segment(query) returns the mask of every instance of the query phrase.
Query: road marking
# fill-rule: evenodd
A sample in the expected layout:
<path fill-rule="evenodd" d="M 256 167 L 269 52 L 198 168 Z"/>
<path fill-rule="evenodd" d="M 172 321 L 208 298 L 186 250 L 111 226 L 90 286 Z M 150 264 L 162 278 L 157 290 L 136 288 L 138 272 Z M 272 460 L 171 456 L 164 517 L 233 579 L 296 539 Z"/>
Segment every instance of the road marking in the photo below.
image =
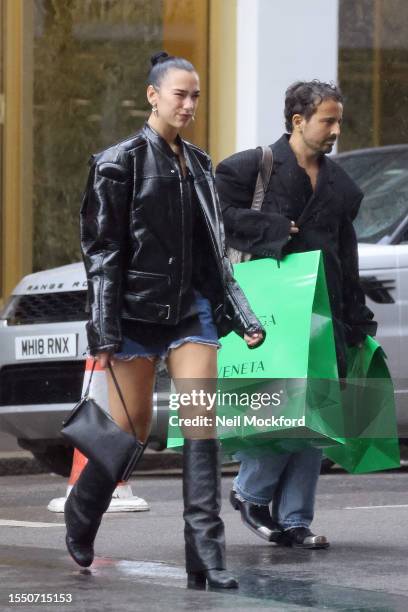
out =
<path fill-rule="evenodd" d="M 139 562 L 124 560 L 122 560 L 115 564 L 117 568 L 127 575 L 138 576 L 151 578 L 156 577 L 161 578 L 180 579 L 185 580 L 186 574 L 184 569 L 166 564 L 162 562 Z"/>
<path fill-rule="evenodd" d="M 59 527 L 65 527 L 65 523 L 50 523 L 40 522 L 20 521 L 12 520 L 0 519 L 0 526 L 19 527 L 32 527 L 36 528 Z"/>
<path fill-rule="evenodd" d="M 355 509 L 370 509 L 389 508 L 408 508 L 408 504 L 403 504 L 405 505 L 385 505 L 371 506 L 351 507 L 345 507 L 344 509 L 354 510 Z"/>

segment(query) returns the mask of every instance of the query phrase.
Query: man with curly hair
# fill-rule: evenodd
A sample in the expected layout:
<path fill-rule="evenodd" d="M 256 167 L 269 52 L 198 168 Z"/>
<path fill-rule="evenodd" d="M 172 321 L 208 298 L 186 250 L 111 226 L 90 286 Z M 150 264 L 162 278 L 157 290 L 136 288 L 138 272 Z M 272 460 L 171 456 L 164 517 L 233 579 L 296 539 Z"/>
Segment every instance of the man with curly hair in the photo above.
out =
<path fill-rule="evenodd" d="M 228 245 L 258 258 L 271 257 L 279 260 L 291 253 L 318 250 L 323 252 L 329 297 L 332 311 L 339 375 L 344 378 L 347 372 L 346 345 L 360 345 L 367 333 L 374 334 L 376 329 L 373 314 L 366 306 L 364 295 L 359 282 L 357 241 L 352 222 L 358 213 L 363 194 L 343 169 L 327 156 L 340 134 L 343 114 L 343 95 L 336 85 L 315 80 L 310 82 L 296 82 L 287 89 L 284 114 L 287 133 L 271 146 L 273 155 L 273 169 L 261 210 L 250 209 L 261 160 L 261 149 L 250 149 L 231 156 L 219 164 L 216 171 L 216 181 L 223 212 Z M 309 528 L 313 518 L 316 487 L 320 471 L 322 452 L 317 448 L 306 448 L 301 451 L 283 454 L 265 453 L 256 457 L 245 452 L 236 454 L 241 463 L 230 498 L 235 509 L 240 511 L 244 524 L 260 537 L 272 542 L 305 548 L 327 548 L 330 544 L 325 536 L 313 534 Z"/>

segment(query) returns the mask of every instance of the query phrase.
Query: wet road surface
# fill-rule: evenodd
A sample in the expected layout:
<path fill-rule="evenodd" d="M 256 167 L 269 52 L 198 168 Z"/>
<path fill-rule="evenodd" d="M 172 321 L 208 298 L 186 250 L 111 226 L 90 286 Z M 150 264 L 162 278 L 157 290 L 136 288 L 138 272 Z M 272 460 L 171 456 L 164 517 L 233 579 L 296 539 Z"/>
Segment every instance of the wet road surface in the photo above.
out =
<path fill-rule="evenodd" d="M 229 505 L 227 498 L 231 480 L 223 478 L 223 516 L 226 523 L 229 567 L 240 579 L 240 591 L 218 592 L 187 591 L 183 559 L 181 480 L 177 478 L 141 478 L 132 482 L 134 492 L 148 500 L 152 506 L 149 512 L 106 515 L 96 543 L 96 559 L 91 570 L 80 570 L 65 552 L 63 515 L 50 513 L 46 508 L 50 499 L 64 493 L 66 481 L 53 475 L 0 477 L 0 610 L 74 610 L 90 612 L 108 610 L 122 611 L 205 610 L 327 610 L 402 612 L 408 611 L 408 471 L 362 476 L 351 476 L 339 472 L 320 478 L 314 530 L 327 535 L 333 544 L 329 550 L 312 551 L 277 547 L 258 538 L 242 526 L 239 515 Z M 72 595 L 72 603 L 12 603 L 13 597 L 18 593 L 46 595 Z"/>

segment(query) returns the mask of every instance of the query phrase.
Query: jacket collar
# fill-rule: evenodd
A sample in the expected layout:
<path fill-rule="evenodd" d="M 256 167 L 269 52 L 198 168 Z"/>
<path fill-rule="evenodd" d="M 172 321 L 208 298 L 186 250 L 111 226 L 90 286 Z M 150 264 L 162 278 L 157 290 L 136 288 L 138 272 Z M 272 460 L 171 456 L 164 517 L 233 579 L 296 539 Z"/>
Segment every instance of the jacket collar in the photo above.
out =
<path fill-rule="evenodd" d="M 299 168 L 296 157 L 289 143 L 290 134 L 284 133 L 281 138 L 272 145 L 274 157 L 274 165 L 287 164 L 293 170 L 298 170 Z M 335 168 L 334 164 L 327 159 L 326 155 L 322 155 L 321 160 L 321 166 L 319 174 L 321 174 L 325 181 L 319 181 L 323 183 L 327 182 L 332 183 L 334 182 Z M 317 190 L 319 186 L 317 185 Z"/>
<path fill-rule="evenodd" d="M 292 200 L 296 200 L 302 206 L 304 202 L 303 198 L 304 180 L 303 171 L 299 166 L 295 155 L 289 143 L 290 134 L 284 134 L 281 138 L 272 145 L 274 157 L 274 169 L 279 178 Z M 328 160 L 325 155 L 322 155 L 321 162 L 316 189 L 306 206 L 301 216 L 303 223 L 335 196 L 331 186 L 335 179 L 335 165 Z"/>
<path fill-rule="evenodd" d="M 145 137 L 150 141 L 156 145 L 162 152 L 165 155 L 171 159 L 177 160 L 177 156 L 165 139 L 145 121 L 142 131 Z M 184 149 L 184 144 L 182 140 L 178 134 L 177 140 Z"/>
<path fill-rule="evenodd" d="M 169 159 L 178 163 L 178 157 L 163 137 L 146 122 L 145 121 L 142 131 L 146 138 L 150 141 Z M 178 135 L 177 137 L 177 141 L 181 148 L 187 167 L 195 178 L 203 174 L 203 170 L 199 162 L 186 142 Z"/>

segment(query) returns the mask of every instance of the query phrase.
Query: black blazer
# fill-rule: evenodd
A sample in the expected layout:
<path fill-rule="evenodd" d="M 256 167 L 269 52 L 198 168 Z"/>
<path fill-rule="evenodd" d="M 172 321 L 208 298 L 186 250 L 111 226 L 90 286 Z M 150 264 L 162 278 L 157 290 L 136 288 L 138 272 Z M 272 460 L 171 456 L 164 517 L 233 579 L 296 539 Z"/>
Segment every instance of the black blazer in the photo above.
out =
<path fill-rule="evenodd" d="M 329 296 L 332 309 L 340 374 L 346 374 L 345 342 L 355 344 L 361 341 L 367 333 L 374 334 L 376 329 L 372 311 L 365 305 L 365 297 L 359 281 L 357 239 L 352 222 L 357 215 L 363 194 L 345 171 L 330 158 L 323 155 L 315 192 L 312 192 L 309 178 L 300 166 L 288 142 L 289 136 L 285 134 L 271 146 L 274 156 L 273 171 L 261 211 L 250 210 L 262 152 L 258 149 L 251 149 L 233 155 L 220 163 L 216 169 L 216 182 L 224 218 L 227 245 L 252 253 L 256 257 L 272 257 L 279 259 L 290 253 L 322 249 L 324 259 Z M 289 235 L 290 220 L 295 221 L 300 230 L 298 234 Z"/>

